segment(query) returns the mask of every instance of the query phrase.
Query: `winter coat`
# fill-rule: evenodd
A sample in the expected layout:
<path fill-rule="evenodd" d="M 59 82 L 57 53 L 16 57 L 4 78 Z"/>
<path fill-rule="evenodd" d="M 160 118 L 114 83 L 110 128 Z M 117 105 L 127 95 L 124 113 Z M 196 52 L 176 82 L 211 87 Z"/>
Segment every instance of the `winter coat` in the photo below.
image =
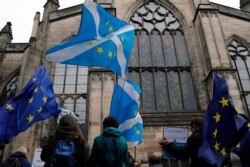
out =
<path fill-rule="evenodd" d="M 47 144 L 44 146 L 43 147 L 40 158 L 41 158 L 42 161 L 45 161 L 45 163 L 44 167 L 50 167 L 51 162 L 51 158 L 55 149 L 56 145 L 58 141 L 65 138 L 69 138 L 73 140 L 74 142 L 76 151 L 75 156 L 76 162 L 74 166 L 77 167 L 84 167 L 86 164 L 86 159 L 87 159 L 85 143 L 81 142 L 79 136 L 76 135 L 76 134 L 68 132 L 58 132 L 54 135 L 49 137 Z"/>
<path fill-rule="evenodd" d="M 128 164 L 128 152 L 127 143 L 125 139 L 121 134 L 121 133 L 117 128 L 109 127 L 105 128 L 103 133 L 94 139 L 94 143 L 92 149 L 90 160 L 90 167 L 121 167 L 125 165 L 126 167 Z"/>
<path fill-rule="evenodd" d="M 22 152 L 17 151 L 17 152 L 14 153 L 10 155 L 10 159 L 11 157 L 15 157 L 19 158 L 19 159 L 22 163 L 22 167 L 31 167 L 31 165 L 27 159 L 26 155 Z M 5 160 L 4 164 L 6 162 Z M 5 164 L 1 165 L 4 166 L 4 165 Z"/>
<path fill-rule="evenodd" d="M 250 130 L 249 128 L 247 132 L 244 136 L 240 142 L 240 147 L 236 147 L 233 151 L 234 153 L 240 157 L 241 162 L 241 166 L 244 167 L 250 167 Z"/>
<path fill-rule="evenodd" d="M 202 143 L 202 129 L 200 129 L 196 131 L 188 138 L 187 143 L 184 147 L 175 147 L 177 146 L 173 143 L 171 143 L 165 146 L 171 153 L 175 158 L 183 160 L 187 160 L 187 159 L 191 158 L 191 162 L 190 167 L 211 167 L 213 166 L 207 163 L 203 160 L 198 157 L 198 151 Z"/>

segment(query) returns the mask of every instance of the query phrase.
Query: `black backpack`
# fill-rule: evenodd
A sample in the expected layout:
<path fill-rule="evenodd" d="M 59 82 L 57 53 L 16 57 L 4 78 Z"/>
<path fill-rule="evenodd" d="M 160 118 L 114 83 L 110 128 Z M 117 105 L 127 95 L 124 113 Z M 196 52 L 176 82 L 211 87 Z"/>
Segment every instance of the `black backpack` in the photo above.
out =
<path fill-rule="evenodd" d="M 3 163 L 2 167 L 22 167 L 22 164 L 25 159 L 20 157 L 12 156 L 10 156 L 10 157 L 6 159 L 7 160 Z"/>

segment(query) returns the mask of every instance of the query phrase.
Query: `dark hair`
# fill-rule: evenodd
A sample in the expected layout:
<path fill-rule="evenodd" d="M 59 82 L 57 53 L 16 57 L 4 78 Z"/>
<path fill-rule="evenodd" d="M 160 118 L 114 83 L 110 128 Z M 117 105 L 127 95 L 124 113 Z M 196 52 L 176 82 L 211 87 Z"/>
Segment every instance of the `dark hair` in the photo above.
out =
<path fill-rule="evenodd" d="M 117 128 L 119 127 L 119 123 L 118 123 L 117 119 L 111 116 L 109 116 L 105 118 L 103 122 L 103 127 L 104 129 L 108 127 L 112 127 Z"/>
<path fill-rule="evenodd" d="M 203 119 L 199 118 L 198 118 L 191 120 L 190 125 L 192 128 L 195 124 L 196 127 L 202 128 L 203 126 Z"/>
<path fill-rule="evenodd" d="M 85 139 L 83 134 L 77 121 L 72 115 L 68 114 L 65 115 L 61 118 L 59 122 L 59 126 L 58 129 L 61 130 L 71 132 L 77 134 L 80 138 L 82 142 L 85 142 Z"/>

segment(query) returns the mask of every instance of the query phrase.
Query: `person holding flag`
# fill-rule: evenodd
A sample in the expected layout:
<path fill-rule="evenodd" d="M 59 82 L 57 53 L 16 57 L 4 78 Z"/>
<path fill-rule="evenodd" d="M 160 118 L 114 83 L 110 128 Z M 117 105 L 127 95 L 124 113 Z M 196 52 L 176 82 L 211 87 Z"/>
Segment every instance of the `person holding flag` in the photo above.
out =
<path fill-rule="evenodd" d="M 169 142 L 169 140 L 167 138 L 163 138 L 159 144 L 161 145 L 169 151 L 175 158 L 183 160 L 187 160 L 187 159 L 191 158 L 191 162 L 190 167 L 213 167 L 213 165 L 211 165 L 206 162 L 202 159 L 198 157 L 198 151 L 202 143 L 202 138 L 203 124 L 203 120 L 201 119 L 192 119 L 190 123 L 190 130 L 192 133 L 192 135 L 188 137 L 187 144 L 183 147 L 178 146 L 173 142 Z"/>
<path fill-rule="evenodd" d="M 205 118 L 203 133 L 203 139 L 202 144 L 199 150 L 198 155 L 199 157 L 208 163 L 217 167 L 221 167 L 226 160 L 227 160 L 232 149 L 239 141 L 242 136 L 246 130 L 245 126 L 246 128 L 247 121 L 239 116 L 235 108 L 229 95 L 228 87 L 226 82 L 220 75 L 216 74 L 214 77 L 213 94 L 213 98 L 208 107 Z"/>

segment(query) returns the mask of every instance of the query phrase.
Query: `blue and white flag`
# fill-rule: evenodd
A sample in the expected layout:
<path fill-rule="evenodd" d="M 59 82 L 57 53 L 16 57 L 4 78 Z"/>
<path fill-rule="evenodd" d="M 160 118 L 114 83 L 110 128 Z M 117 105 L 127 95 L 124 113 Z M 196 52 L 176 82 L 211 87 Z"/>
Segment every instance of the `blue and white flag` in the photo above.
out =
<path fill-rule="evenodd" d="M 141 92 L 141 91 L 138 85 L 135 83 L 131 81 L 126 81 L 120 78 L 119 78 L 117 84 L 113 93 L 110 112 L 110 116 L 111 116 L 115 117 L 118 121 L 120 125 L 119 124 L 119 129 L 122 133 L 122 134 L 126 139 L 127 141 L 134 142 L 137 144 L 142 143 L 143 128 L 143 124 L 142 119 L 139 112 L 139 105 L 140 107 L 139 96 Z"/>
<path fill-rule="evenodd" d="M 80 28 L 78 33 L 76 37 L 69 41 L 64 42 L 57 45 L 49 49 L 46 54 L 46 60 L 53 62 L 65 64 L 77 65 L 84 66 L 95 66 L 104 67 L 109 69 L 116 73 L 124 78 L 127 71 L 128 62 L 133 45 L 134 41 L 134 27 L 123 21 L 118 19 L 105 10 L 99 5 L 91 1 L 86 0 L 82 8 L 82 16 Z"/>

